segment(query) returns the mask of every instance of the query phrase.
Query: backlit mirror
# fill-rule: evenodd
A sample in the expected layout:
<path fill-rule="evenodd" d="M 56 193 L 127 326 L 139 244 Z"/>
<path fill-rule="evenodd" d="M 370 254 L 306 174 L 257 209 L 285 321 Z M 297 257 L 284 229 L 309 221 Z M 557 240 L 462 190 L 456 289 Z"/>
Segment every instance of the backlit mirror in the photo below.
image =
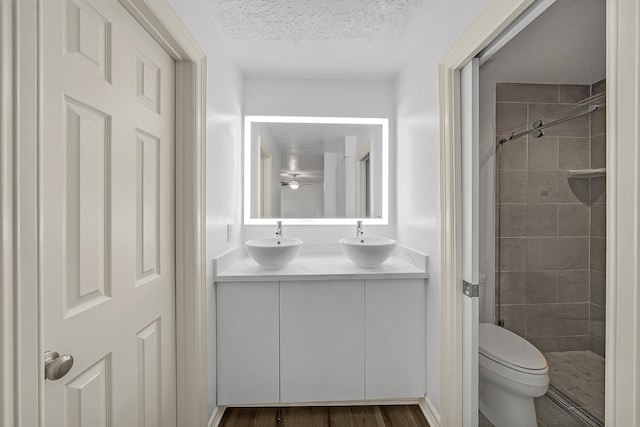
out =
<path fill-rule="evenodd" d="M 363 219 L 370 224 L 388 224 L 388 118 L 355 118 L 276 116 L 246 116 L 245 120 L 244 137 L 244 210 L 245 224 L 272 224 L 276 218 L 291 224 L 351 224 L 356 219 Z"/>

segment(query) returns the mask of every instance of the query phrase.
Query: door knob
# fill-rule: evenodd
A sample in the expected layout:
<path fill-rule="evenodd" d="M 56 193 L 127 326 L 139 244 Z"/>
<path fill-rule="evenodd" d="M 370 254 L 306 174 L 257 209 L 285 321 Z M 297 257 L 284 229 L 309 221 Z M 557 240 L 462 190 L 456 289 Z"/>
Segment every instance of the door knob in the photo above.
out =
<path fill-rule="evenodd" d="M 57 380 L 65 376 L 72 368 L 74 361 L 73 357 L 70 355 L 59 355 L 59 353 L 55 351 L 46 351 L 44 360 L 45 366 L 45 379 L 52 380 Z"/>

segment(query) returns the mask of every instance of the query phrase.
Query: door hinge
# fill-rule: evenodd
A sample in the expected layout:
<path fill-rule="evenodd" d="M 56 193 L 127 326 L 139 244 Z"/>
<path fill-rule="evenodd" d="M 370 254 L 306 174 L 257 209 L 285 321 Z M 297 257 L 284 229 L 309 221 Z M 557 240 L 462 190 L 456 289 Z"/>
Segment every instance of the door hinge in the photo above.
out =
<path fill-rule="evenodd" d="M 463 293 L 468 296 L 473 298 L 475 297 L 479 297 L 479 284 L 472 284 L 466 281 L 463 281 Z"/>

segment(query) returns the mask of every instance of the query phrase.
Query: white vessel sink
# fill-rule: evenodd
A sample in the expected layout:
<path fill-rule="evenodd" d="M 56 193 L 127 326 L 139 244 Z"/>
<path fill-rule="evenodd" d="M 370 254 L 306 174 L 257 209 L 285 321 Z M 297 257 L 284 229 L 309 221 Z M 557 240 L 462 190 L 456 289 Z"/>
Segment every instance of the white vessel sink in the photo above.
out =
<path fill-rule="evenodd" d="M 344 254 L 356 265 L 360 267 L 370 268 L 379 266 L 389 258 L 398 243 L 395 240 L 382 237 L 351 237 L 339 239 L 340 246 Z"/>
<path fill-rule="evenodd" d="M 299 253 L 303 244 L 303 240 L 292 238 L 265 238 L 246 241 L 244 245 L 250 257 L 261 266 L 266 269 L 281 269 L 288 265 Z"/>

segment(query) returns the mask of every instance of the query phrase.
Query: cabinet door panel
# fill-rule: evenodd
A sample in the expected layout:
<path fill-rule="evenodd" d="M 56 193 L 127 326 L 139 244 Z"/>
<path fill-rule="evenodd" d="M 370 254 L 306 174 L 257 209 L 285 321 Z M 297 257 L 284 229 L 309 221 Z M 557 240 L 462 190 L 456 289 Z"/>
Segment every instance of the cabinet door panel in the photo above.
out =
<path fill-rule="evenodd" d="M 218 405 L 279 403 L 279 288 L 277 282 L 260 282 L 232 283 L 217 283 L 217 361 Z"/>
<path fill-rule="evenodd" d="M 365 295 L 366 315 L 365 319 L 366 341 L 366 399 L 423 397 L 425 392 L 425 328 L 425 282 L 421 279 L 404 279 L 402 280 L 367 280 L 365 286 Z"/>
<path fill-rule="evenodd" d="M 281 282 L 281 402 L 313 402 L 347 400 L 364 400 L 364 281 L 306 281 L 304 282 Z"/>

